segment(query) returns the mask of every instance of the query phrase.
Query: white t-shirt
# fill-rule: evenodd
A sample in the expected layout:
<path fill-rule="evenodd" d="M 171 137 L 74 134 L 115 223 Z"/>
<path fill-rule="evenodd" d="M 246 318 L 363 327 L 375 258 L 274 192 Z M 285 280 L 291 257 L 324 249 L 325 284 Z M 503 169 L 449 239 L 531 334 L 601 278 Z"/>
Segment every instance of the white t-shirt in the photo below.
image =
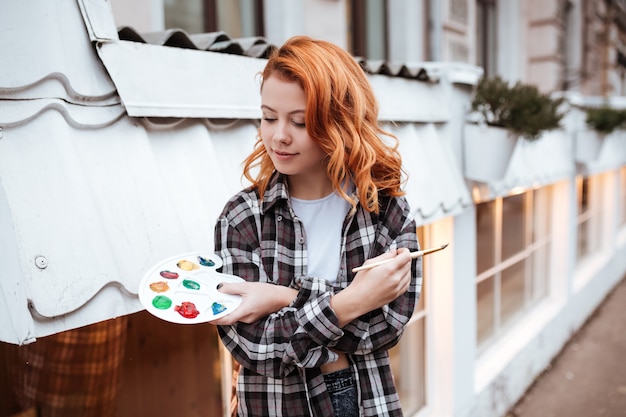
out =
<path fill-rule="evenodd" d="M 292 207 L 296 215 L 303 223 L 307 241 L 308 267 L 308 276 L 323 278 L 333 283 L 337 280 L 340 264 L 341 235 L 343 223 L 350 208 L 350 203 L 334 192 L 318 200 L 304 200 L 291 197 Z"/>

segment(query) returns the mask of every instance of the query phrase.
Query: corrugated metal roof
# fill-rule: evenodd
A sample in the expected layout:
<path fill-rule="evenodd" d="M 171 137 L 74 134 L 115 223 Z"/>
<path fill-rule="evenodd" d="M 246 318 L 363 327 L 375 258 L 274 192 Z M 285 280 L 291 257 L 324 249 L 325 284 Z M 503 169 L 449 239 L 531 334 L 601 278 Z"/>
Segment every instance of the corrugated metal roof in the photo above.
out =
<path fill-rule="evenodd" d="M 177 48 L 170 48 L 125 41 L 102 43 L 98 45 L 98 52 L 117 88 L 118 93 L 127 111 L 130 116 L 195 118 L 260 118 L 260 108 L 259 85 L 256 75 L 263 69 L 266 60 L 234 55 Z"/>
<path fill-rule="evenodd" d="M 121 27 L 119 31 L 119 41 L 98 41 L 98 52 L 115 84 L 130 116 L 182 117 L 259 117 L 259 104 L 257 74 L 262 71 L 269 53 L 276 48 L 261 37 L 232 39 L 223 32 L 189 35 L 184 31 L 176 29 L 139 35 L 132 27 Z M 444 104 L 449 83 L 475 84 L 482 74 L 481 68 L 459 63 L 401 63 L 355 58 L 369 76 L 381 105 L 380 118 L 384 120 L 405 121 L 444 121 L 449 119 L 449 107 Z M 223 73 L 233 74 L 229 79 L 238 81 L 224 83 Z M 415 97 L 426 97 L 430 100 L 415 100 Z M 444 77 L 446 83 L 439 83 Z M 141 77 L 142 83 L 135 82 Z M 207 51 L 215 54 L 207 56 Z"/>
<path fill-rule="evenodd" d="M 421 225 L 431 223 L 441 218 L 457 215 L 472 203 L 471 196 L 466 186 L 462 172 L 454 160 L 453 153 L 444 137 L 445 133 L 434 123 L 417 124 L 413 123 L 384 125 L 387 129 L 398 137 L 400 141 L 399 148 L 403 158 L 403 163 L 408 175 L 408 179 L 405 189 L 407 193 L 407 198 L 416 215 L 417 222 Z"/>
<path fill-rule="evenodd" d="M 259 74 L 267 61 L 262 59 L 178 48 L 168 48 L 125 41 L 98 43 L 98 52 L 117 88 L 117 92 L 130 116 L 216 118 L 260 118 Z M 379 101 L 381 120 L 423 122 L 450 120 L 450 105 L 446 104 L 449 95 L 447 82 L 428 83 L 380 75 L 368 75 Z"/>
<path fill-rule="evenodd" d="M 119 118 L 105 109 L 91 109 L 91 113 L 103 113 L 98 117 L 91 117 L 97 124 L 88 126 L 71 111 L 63 113 L 52 107 L 30 109 L 33 116 L 20 123 L 8 124 L 1 120 L 2 136 L 0 143 L 0 178 L 2 182 L 2 197 L 0 207 L 3 235 L 15 236 L 13 246 L 17 253 L 0 253 L 3 266 L 13 265 L 17 273 L 7 277 L 1 286 L 12 285 L 21 289 L 23 296 L 6 304 L 15 311 L 28 307 L 32 320 L 28 335 L 41 336 L 59 328 L 51 322 L 63 317 L 63 326 L 74 327 L 141 310 L 136 298 L 138 283 L 146 269 L 158 261 L 174 254 L 212 247 L 213 223 L 227 198 L 242 187 L 240 163 L 252 147 L 256 133 L 255 121 L 240 121 L 225 128 L 197 119 L 178 120 L 170 124 L 152 123 L 147 119 Z M 48 266 L 41 270 L 35 261 L 38 256 L 44 258 Z M 93 305 L 93 299 L 109 298 L 108 305 L 104 300 Z"/>
<path fill-rule="evenodd" d="M 11 125 L 2 120 L 3 136 L 0 146 L 0 177 L 3 181 L 3 192 L 17 241 L 20 274 L 16 276 L 25 287 L 30 310 L 37 322 L 45 323 L 52 318 L 70 314 L 82 308 L 108 286 L 118 288 L 122 302 L 112 309 L 90 313 L 90 320 L 103 320 L 113 311 L 117 315 L 139 310 L 135 297 L 140 277 L 152 264 L 173 254 L 212 247 L 212 232 L 215 219 L 227 199 L 242 187 L 240 163 L 252 147 L 256 133 L 256 124 L 250 120 L 217 127 L 202 120 L 180 120 L 166 125 L 118 117 L 104 109 L 92 109 L 92 113 L 102 113 L 90 127 L 84 120 L 76 120 L 72 111 L 62 113 L 51 107 L 22 109 L 24 114 L 33 113 L 25 122 Z M 400 138 L 400 147 L 409 174 L 408 197 L 421 224 L 455 214 L 472 203 L 461 174 L 450 159 L 452 154 L 444 148 L 433 124 L 423 125 L 406 124 L 398 127 L 387 126 Z M 45 258 L 48 267 L 40 269 L 35 262 L 37 256 Z M 24 176 L 21 167 L 30 167 Z"/>
<path fill-rule="evenodd" d="M 117 29 L 119 40 L 179 48 L 239 55 L 263 59 L 267 59 L 271 53 L 278 46 L 268 42 L 266 38 L 259 36 L 255 37 L 233 38 L 223 31 L 197 34 L 189 34 L 181 29 L 170 29 L 156 32 L 140 33 L 130 26 L 123 26 Z M 393 62 L 384 60 L 368 59 L 360 57 L 354 58 L 368 74 L 375 74 L 433 82 L 438 82 L 442 74 L 442 67 L 440 63 L 428 62 L 413 63 L 405 62 Z M 460 63 L 452 64 L 463 71 L 465 75 L 453 81 L 475 85 L 483 70 L 477 67 Z"/>
<path fill-rule="evenodd" d="M 272 51 L 276 47 L 268 42 L 264 37 L 232 38 L 222 31 L 218 32 L 197 34 L 189 34 L 183 30 L 179 29 L 171 29 L 159 32 L 143 33 L 139 33 L 131 27 L 125 26 L 118 29 L 119 39 L 128 41 L 181 48 L 215 52 L 247 56 L 256 58 L 267 59 Z"/>
<path fill-rule="evenodd" d="M 103 105 L 119 102 L 115 86 L 108 76 L 92 44 L 88 40 L 86 27 L 76 2 L 66 1 L 54 2 L 36 1 L 14 2 L 9 6 L 5 4 L 0 15 L 0 51 L 2 55 L 2 65 L 0 65 L 0 99 L 22 100 L 45 98 L 59 98 L 71 103 L 80 103 L 84 105 Z"/>
<path fill-rule="evenodd" d="M 147 267 L 173 254 L 212 247 L 213 222 L 228 197 L 242 188 L 240 163 L 253 147 L 259 115 L 259 93 L 253 77 L 265 64 L 256 51 L 266 47 L 262 40 L 230 40 L 215 34 L 187 37 L 177 31 L 151 36 L 134 34 L 129 28 L 120 29 L 120 40 L 112 28 L 108 2 L 52 1 L 17 2 L 0 14 L 0 32 L 12 36 L 0 36 L 4 60 L 0 70 L 0 233 L 1 295 L 5 301 L 0 304 L 0 340 L 23 344 L 40 337 L 142 309 L 136 296 L 138 283 Z M 458 213 L 471 203 L 459 167 L 450 149 L 450 131 L 440 127 L 452 121 L 450 83 L 477 76 L 475 69 L 444 65 L 430 67 L 438 82 L 423 82 L 417 66 L 371 68 L 370 80 L 381 100 L 381 118 L 398 137 L 409 176 L 408 196 L 420 225 Z M 158 109 L 175 109 L 175 113 L 162 112 Z"/>

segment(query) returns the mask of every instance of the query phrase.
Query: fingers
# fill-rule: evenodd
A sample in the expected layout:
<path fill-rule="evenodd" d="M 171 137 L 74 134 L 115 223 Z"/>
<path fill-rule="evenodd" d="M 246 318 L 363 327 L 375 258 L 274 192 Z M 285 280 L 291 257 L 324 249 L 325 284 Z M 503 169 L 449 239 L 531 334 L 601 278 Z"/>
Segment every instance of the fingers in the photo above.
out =
<path fill-rule="evenodd" d="M 389 251 L 375 257 L 366 260 L 364 264 L 366 264 L 383 261 L 383 260 L 392 259 L 396 256 L 396 253 Z"/>
<path fill-rule="evenodd" d="M 245 283 L 231 283 L 223 282 L 218 284 L 217 284 L 216 288 L 220 293 L 234 295 L 238 295 L 242 296 L 246 293 L 245 289 Z M 208 322 L 215 325 L 231 325 L 242 319 L 242 314 L 243 309 L 236 309 L 235 311 L 227 315 L 215 320 Z"/>
<path fill-rule="evenodd" d="M 387 290 L 387 303 L 394 300 L 408 291 L 410 287 L 411 279 L 411 265 L 412 261 L 409 248 L 401 248 L 396 251 L 391 253 L 394 259 L 387 264 L 387 268 L 381 268 L 381 274 L 384 274 L 384 278 L 380 276 L 376 277 L 379 288 L 384 288 L 383 285 L 388 285 Z M 377 269 L 376 267 L 373 271 Z M 384 279 L 384 284 L 382 285 Z"/>
<path fill-rule="evenodd" d="M 406 248 L 401 248 L 394 251 L 390 251 L 369 260 L 364 263 L 367 264 L 371 261 L 374 263 L 378 263 L 381 265 L 371 270 L 379 269 L 381 273 L 388 274 L 392 271 L 398 270 L 409 267 L 412 260 L 410 250 Z"/>
<path fill-rule="evenodd" d="M 411 267 L 412 261 L 409 248 L 402 248 L 397 250 L 393 250 L 374 258 L 374 262 L 378 262 L 386 259 L 390 261 L 381 264 L 374 268 L 359 271 L 349 286 L 357 296 L 368 307 L 368 311 L 378 308 L 395 300 L 404 294 L 409 290 L 411 282 Z"/>
<path fill-rule="evenodd" d="M 398 262 L 402 264 L 411 263 L 412 259 L 410 250 L 407 248 L 398 248 L 396 252 L 396 257 L 398 258 Z"/>
<path fill-rule="evenodd" d="M 227 294 L 236 295 L 240 295 L 244 294 L 245 286 L 244 288 L 244 283 L 228 283 L 224 282 L 217 285 L 217 290 L 222 293 Z"/>
<path fill-rule="evenodd" d="M 394 251 L 389 251 L 382 254 L 372 259 L 368 259 L 365 263 L 369 263 L 369 261 L 379 261 L 389 259 L 394 259 L 401 263 L 405 263 L 411 260 L 411 251 L 407 248 L 399 248 Z"/>

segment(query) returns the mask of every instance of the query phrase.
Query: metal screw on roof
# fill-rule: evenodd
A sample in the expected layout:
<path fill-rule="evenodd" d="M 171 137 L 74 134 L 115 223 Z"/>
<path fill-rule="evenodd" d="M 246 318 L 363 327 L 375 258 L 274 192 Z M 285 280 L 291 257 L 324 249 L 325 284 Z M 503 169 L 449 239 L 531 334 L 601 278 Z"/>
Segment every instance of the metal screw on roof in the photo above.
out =
<path fill-rule="evenodd" d="M 35 259 L 35 263 L 38 268 L 40 269 L 44 269 L 48 266 L 48 262 L 46 258 L 42 256 L 37 256 Z"/>

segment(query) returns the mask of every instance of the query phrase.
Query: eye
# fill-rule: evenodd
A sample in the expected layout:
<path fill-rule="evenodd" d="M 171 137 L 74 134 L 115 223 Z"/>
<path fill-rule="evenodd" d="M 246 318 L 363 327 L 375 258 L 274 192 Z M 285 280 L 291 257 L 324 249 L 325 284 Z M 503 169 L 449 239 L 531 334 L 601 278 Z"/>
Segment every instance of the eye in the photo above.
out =
<path fill-rule="evenodd" d="M 275 121 L 276 121 L 276 119 L 271 117 L 265 116 L 263 116 L 262 119 L 262 121 L 269 123 L 271 123 Z"/>
<path fill-rule="evenodd" d="M 305 128 L 305 123 L 303 122 L 301 122 L 293 120 L 290 122 L 295 126 L 299 128 Z"/>

